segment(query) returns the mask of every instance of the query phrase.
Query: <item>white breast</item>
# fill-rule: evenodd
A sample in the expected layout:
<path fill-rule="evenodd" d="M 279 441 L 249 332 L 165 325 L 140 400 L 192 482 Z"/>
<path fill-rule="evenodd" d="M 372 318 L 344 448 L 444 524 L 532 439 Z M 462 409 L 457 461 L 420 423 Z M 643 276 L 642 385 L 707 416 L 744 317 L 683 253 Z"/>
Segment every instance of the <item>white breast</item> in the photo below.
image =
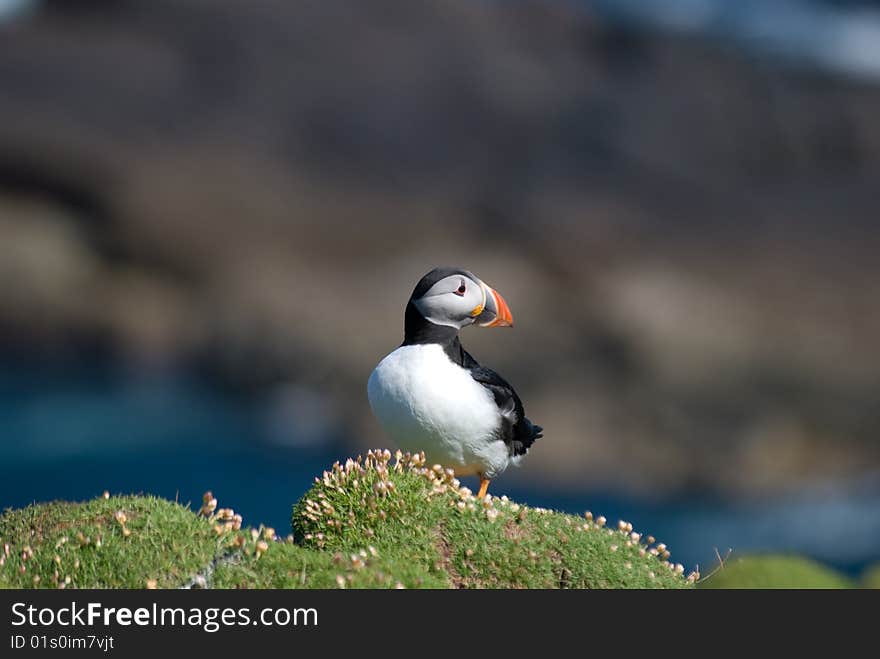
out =
<path fill-rule="evenodd" d="M 371 375 L 368 384 L 368 397 L 374 414 L 400 448 L 409 451 L 424 451 L 429 462 L 453 467 L 458 475 L 481 473 L 490 478 L 504 470 L 509 460 L 508 447 L 495 435 L 500 426 L 500 414 L 490 391 L 472 379 L 468 371 L 453 363 L 438 344 L 401 346 L 382 360 Z"/>

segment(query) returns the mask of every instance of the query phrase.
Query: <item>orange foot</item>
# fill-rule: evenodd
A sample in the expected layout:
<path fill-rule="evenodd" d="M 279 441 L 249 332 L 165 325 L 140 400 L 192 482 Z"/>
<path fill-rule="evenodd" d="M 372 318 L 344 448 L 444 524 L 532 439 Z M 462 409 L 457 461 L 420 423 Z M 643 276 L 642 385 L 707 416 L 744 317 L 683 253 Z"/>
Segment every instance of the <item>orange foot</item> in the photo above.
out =
<path fill-rule="evenodd" d="M 481 477 L 480 480 L 480 488 L 478 493 L 477 498 L 483 498 L 487 493 L 488 488 L 491 480 Z"/>

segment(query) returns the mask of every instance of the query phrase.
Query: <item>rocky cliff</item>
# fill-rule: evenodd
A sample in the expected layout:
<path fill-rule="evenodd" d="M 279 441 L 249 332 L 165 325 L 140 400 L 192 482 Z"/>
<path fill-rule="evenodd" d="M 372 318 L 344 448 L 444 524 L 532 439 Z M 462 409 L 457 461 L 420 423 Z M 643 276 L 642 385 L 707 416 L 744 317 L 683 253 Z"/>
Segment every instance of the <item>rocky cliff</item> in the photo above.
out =
<path fill-rule="evenodd" d="M 378 2 L 88 1 L 43 3 L 40 12 L 0 26 L 0 327 L 5 352 L 67 358 L 85 353 L 149 368 L 192 366 L 238 389 L 263 393 L 293 386 L 318 393 L 353 436 L 381 441 L 366 407 L 364 383 L 375 362 L 400 341 L 403 304 L 418 276 L 440 262 L 466 265 L 506 294 L 518 326 L 504 335 L 473 330 L 465 338 L 470 350 L 518 385 L 533 417 L 547 428 L 547 451 L 534 451 L 528 476 L 652 491 L 700 486 L 754 492 L 779 489 L 804 479 L 846 477 L 880 467 L 878 388 L 880 372 L 876 206 L 880 155 L 880 89 L 757 60 L 709 43 L 627 30 L 560 3 Z"/>

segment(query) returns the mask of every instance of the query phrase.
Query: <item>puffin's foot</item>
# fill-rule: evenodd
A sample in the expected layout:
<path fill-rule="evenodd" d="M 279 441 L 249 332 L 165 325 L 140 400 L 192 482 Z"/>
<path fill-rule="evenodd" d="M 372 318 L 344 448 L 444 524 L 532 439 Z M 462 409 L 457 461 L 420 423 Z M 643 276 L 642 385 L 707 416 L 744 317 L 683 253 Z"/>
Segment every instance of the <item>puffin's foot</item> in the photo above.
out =
<path fill-rule="evenodd" d="M 481 476 L 480 479 L 480 487 L 477 498 L 483 499 L 487 493 L 488 488 L 491 480 L 485 478 Z"/>

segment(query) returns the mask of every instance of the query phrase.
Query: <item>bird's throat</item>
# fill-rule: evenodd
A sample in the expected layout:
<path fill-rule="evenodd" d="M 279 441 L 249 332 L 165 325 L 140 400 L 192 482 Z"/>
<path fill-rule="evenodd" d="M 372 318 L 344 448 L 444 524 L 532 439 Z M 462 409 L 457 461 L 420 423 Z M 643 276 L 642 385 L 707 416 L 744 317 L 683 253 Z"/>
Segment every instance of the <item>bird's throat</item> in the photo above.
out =
<path fill-rule="evenodd" d="M 437 324 L 425 319 L 411 301 L 407 305 L 405 315 L 405 335 L 403 345 L 436 344 L 441 346 L 453 362 L 461 364 L 463 360 L 458 328 Z"/>

